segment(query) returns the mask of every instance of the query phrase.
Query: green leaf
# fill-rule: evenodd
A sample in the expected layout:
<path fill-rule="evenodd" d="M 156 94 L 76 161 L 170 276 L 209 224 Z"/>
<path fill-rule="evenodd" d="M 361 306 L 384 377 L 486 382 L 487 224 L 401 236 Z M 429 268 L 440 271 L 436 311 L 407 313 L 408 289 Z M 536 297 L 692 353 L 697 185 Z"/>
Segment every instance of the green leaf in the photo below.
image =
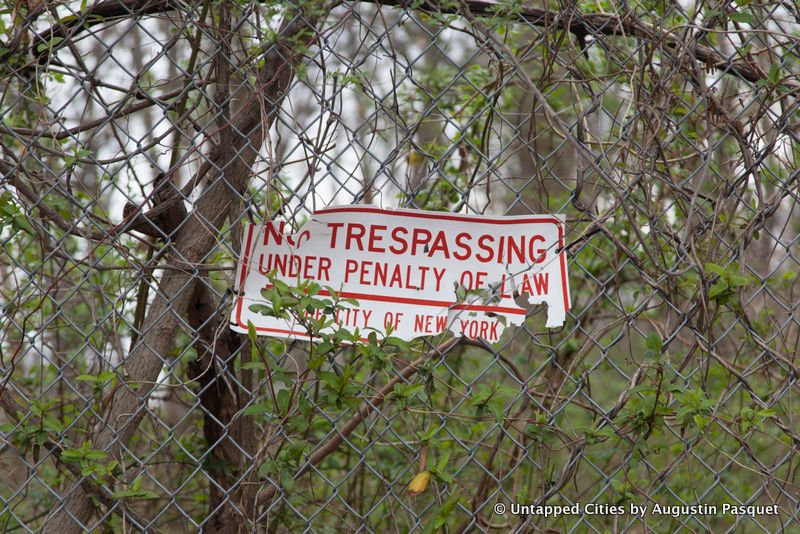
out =
<path fill-rule="evenodd" d="M 418 436 L 421 443 L 426 443 L 430 442 L 433 438 L 439 431 L 439 427 L 435 426 L 432 426 Z"/>
<path fill-rule="evenodd" d="M 259 314 L 268 316 L 274 314 L 274 309 L 269 306 L 261 304 L 253 304 L 248 307 L 250 311 Z M 248 329 L 248 336 L 249 334 L 249 327 Z"/>
<path fill-rule="evenodd" d="M 722 267 L 716 264 L 712 263 L 705 263 L 705 270 L 717 275 L 723 277 L 727 274 L 726 270 Z"/>
<path fill-rule="evenodd" d="M 483 384 L 478 384 L 475 389 L 472 396 L 472 404 L 475 405 L 485 404 L 492 395 L 492 391 L 487 385 Z"/>
<path fill-rule="evenodd" d="M 12 226 L 18 230 L 23 230 L 33 235 L 33 229 L 26 217 L 20 214 L 13 217 L 13 222 Z"/>
<path fill-rule="evenodd" d="M 78 449 L 66 449 L 61 452 L 60 458 L 66 462 L 72 462 L 79 461 L 83 457 L 82 452 Z"/>
<path fill-rule="evenodd" d="M 417 393 L 424 390 L 425 384 L 412 384 L 408 385 L 402 384 L 396 384 L 393 391 L 396 397 L 409 398 L 413 396 Z"/>
<path fill-rule="evenodd" d="M 285 469 L 281 469 L 281 482 L 285 491 L 289 493 L 292 491 L 295 485 L 295 481 L 293 477 L 293 473 L 288 469 L 284 468 Z"/>
<path fill-rule="evenodd" d="M 37 47 L 37 52 L 41 53 L 56 46 L 63 41 L 63 37 L 58 36 L 45 43 L 40 43 Z"/>
<path fill-rule="evenodd" d="M 490 400 L 487 404 L 489 411 L 493 414 L 495 418 L 498 423 L 502 423 L 504 420 L 504 404 L 502 399 L 495 397 Z"/>
<path fill-rule="evenodd" d="M 291 396 L 290 392 L 286 389 L 281 389 L 277 394 L 277 400 L 278 410 L 280 415 L 284 416 L 288 413 Z"/>
<path fill-rule="evenodd" d="M 109 455 L 105 451 L 97 450 L 91 450 L 86 453 L 85 458 L 88 460 L 101 460 L 107 457 Z"/>
<path fill-rule="evenodd" d="M 729 275 L 728 284 L 729 282 L 730 287 L 740 287 L 749 285 L 751 280 L 745 276 L 737 275 L 731 274 L 733 275 Z"/>
<path fill-rule="evenodd" d="M 657 353 L 660 352 L 663 346 L 663 342 L 659 334 L 654 331 L 647 336 L 646 341 L 646 346 L 650 349 Z"/>
<path fill-rule="evenodd" d="M 80 381 L 96 382 L 99 379 L 95 376 L 91 375 L 79 375 L 75 377 L 75 380 Z"/>
<path fill-rule="evenodd" d="M 780 68 L 778 64 L 773 64 L 770 69 L 768 76 L 768 81 L 773 84 L 778 84 L 780 80 L 781 76 Z"/>
<path fill-rule="evenodd" d="M 753 24 L 754 20 L 753 16 L 751 14 L 743 12 L 734 12 L 729 15 L 729 20 L 742 23 Z"/>
<path fill-rule="evenodd" d="M 700 414 L 695 414 L 692 419 L 699 430 L 702 430 L 707 426 L 708 422 L 708 418 L 707 418 Z"/>
<path fill-rule="evenodd" d="M 709 292 L 709 298 L 714 299 L 718 298 L 729 290 L 729 288 L 726 282 L 721 281 L 712 285 L 712 286 Z"/>
<path fill-rule="evenodd" d="M 146 490 L 117 490 L 112 495 L 112 499 L 134 498 L 143 499 L 154 499 L 158 498 L 158 494 L 152 491 Z"/>
<path fill-rule="evenodd" d="M 243 411 L 243 415 L 255 415 L 272 414 L 272 407 L 271 403 L 265 402 L 264 403 L 260 403 L 249 406 Z"/>
<path fill-rule="evenodd" d="M 632 395 L 640 393 L 648 393 L 653 394 L 655 390 L 653 384 L 641 384 L 634 387 L 629 391 L 629 395 Z"/>

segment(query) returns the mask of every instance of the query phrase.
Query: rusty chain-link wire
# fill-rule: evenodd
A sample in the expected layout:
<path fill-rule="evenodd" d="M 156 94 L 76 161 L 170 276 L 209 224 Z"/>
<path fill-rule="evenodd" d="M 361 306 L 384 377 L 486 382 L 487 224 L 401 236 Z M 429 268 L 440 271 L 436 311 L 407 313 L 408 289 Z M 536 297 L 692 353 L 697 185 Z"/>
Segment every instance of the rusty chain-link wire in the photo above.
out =
<path fill-rule="evenodd" d="M 48 532 L 800 532 L 798 389 L 800 220 L 798 209 L 800 13 L 795 2 L 716 1 L 536 2 L 471 0 L 370 2 L 113 0 L 87 1 L 5 0 L 0 15 L 0 303 L 0 532 Z M 497 344 L 439 334 L 399 345 L 336 346 L 323 357 L 315 345 L 235 334 L 227 327 L 243 223 L 280 219 L 298 229 L 317 208 L 358 203 L 480 214 L 565 213 L 572 306 L 562 329 L 545 329 L 545 310 L 532 309 L 523 327 L 508 327 Z M 578 510 L 548 517 L 534 508 L 541 504 Z M 631 505 L 648 507 L 643 517 L 629 513 Z"/>

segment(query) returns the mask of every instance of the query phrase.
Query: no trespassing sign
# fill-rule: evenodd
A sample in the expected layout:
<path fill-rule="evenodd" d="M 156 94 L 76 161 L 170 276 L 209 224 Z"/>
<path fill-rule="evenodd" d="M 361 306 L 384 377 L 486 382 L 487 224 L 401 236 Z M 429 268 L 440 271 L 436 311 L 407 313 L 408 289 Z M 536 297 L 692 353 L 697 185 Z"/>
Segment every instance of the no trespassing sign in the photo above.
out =
<path fill-rule="evenodd" d="M 562 326 L 570 303 L 564 240 L 564 215 L 495 216 L 469 215 L 402 209 L 391 210 L 360 205 L 325 208 L 314 213 L 298 232 L 287 234 L 284 222 L 269 222 L 262 226 L 246 224 L 236 278 L 236 298 L 231 316 L 231 328 L 246 333 L 250 322 L 258 334 L 293 339 L 309 339 L 300 316 L 272 317 L 250 310 L 254 304 L 268 305 L 260 291 L 271 286 L 274 278 L 295 287 L 308 279 L 358 304 L 343 303 L 332 318 L 336 324 L 364 338 L 372 331 L 384 337 L 390 324 L 391 335 L 408 340 L 419 336 L 440 334 L 448 330 L 466 337 L 497 341 L 506 325 L 521 325 L 532 305 L 547 305 L 547 327 Z M 322 290 L 318 298 L 331 298 L 331 291 Z M 322 309 L 310 313 L 320 315 Z"/>

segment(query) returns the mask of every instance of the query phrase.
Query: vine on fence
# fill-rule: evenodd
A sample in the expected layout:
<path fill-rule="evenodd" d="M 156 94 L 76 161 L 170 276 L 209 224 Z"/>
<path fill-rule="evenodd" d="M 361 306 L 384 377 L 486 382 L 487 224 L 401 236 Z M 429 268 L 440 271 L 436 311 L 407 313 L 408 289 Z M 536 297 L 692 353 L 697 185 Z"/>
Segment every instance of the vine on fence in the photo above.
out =
<path fill-rule="evenodd" d="M 0 13 L 0 302 L 0 531 L 159 531 L 543 531 L 792 531 L 798 524 L 797 452 L 798 308 L 798 75 L 800 12 L 792 2 L 520 2 L 512 1 L 256 2 L 105 0 L 7 3 Z M 335 311 L 348 301 L 310 281 L 265 289 L 259 314 L 292 314 L 315 340 L 311 343 L 236 334 L 227 327 L 243 223 L 278 219 L 299 228 L 318 207 L 353 202 L 477 214 L 566 213 L 572 308 L 563 329 L 544 329 L 540 308 L 494 344 L 445 334 L 408 341 L 336 328 Z M 538 516 L 497 512 L 509 504 L 647 506 L 649 514 Z M 654 505 L 685 505 L 686 512 L 654 514 Z M 747 514 L 748 506 L 771 506 L 778 512 Z"/>

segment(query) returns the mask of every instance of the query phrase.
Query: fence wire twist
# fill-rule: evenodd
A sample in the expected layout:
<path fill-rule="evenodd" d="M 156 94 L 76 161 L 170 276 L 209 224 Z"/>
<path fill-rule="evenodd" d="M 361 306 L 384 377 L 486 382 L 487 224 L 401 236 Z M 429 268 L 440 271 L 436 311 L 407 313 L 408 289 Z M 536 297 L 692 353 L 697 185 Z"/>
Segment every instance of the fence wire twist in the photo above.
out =
<path fill-rule="evenodd" d="M 0 530 L 11 532 L 363 532 L 400 531 L 495 532 L 790 532 L 800 530 L 798 426 L 798 206 L 800 12 L 793 2 L 534 2 L 473 0 L 244 2 L 145 0 L 62 1 L 6 0 L 0 16 L 0 224 L 2 317 L 0 321 Z M 356 203 L 485 214 L 566 213 L 572 308 L 563 329 L 544 329 L 545 310 L 532 310 L 523 327 L 507 329 L 497 344 L 444 336 L 420 338 L 407 347 L 340 347 L 320 364 L 309 344 L 236 335 L 227 326 L 242 223 L 281 219 L 298 228 L 318 207 Z M 665 515 L 589 514 L 585 504 L 685 506 Z M 576 515 L 496 514 L 496 504 L 583 506 Z M 777 514 L 722 514 L 701 508 L 722 505 L 777 506 Z"/>

